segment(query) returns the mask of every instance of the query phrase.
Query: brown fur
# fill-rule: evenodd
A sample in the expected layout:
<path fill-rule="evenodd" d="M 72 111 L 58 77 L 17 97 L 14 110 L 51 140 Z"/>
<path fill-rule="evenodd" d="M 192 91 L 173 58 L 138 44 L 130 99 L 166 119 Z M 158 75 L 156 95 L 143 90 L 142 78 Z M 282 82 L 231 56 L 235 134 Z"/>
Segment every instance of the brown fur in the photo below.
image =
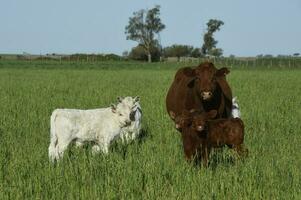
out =
<path fill-rule="evenodd" d="M 218 110 L 217 118 L 223 117 L 226 118 L 230 117 L 231 113 L 232 103 L 232 92 L 226 80 L 225 75 L 229 73 L 229 70 L 226 68 L 216 69 L 214 65 L 209 62 L 205 62 L 194 68 L 187 67 L 179 69 L 176 74 L 173 82 L 167 94 L 166 99 L 166 105 L 168 113 L 172 110 L 176 115 L 180 115 L 183 110 L 189 110 L 194 109 L 202 111 Z M 201 93 L 205 91 L 212 94 L 210 99 L 206 100 L 202 99 Z"/>
<path fill-rule="evenodd" d="M 198 134 L 205 138 L 205 142 L 203 144 L 202 148 L 204 152 L 203 161 L 206 166 L 208 165 L 208 158 L 212 148 L 222 147 L 226 145 L 230 148 L 233 148 L 237 152 L 240 157 L 246 153 L 247 153 L 247 149 L 243 147 L 244 135 L 244 125 L 243 121 L 239 118 L 222 119 L 210 120 L 206 119 L 206 114 L 201 114 L 193 117 L 192 127 L 198 131 Z M 197 128 L 200 126 L 204 129 L 202 130 Z"/>
<path fill-rule="evenodd" d="M 176 116 L 174 112 L 169 113 L 175 121 L 177 128 L 181 133 L 182 137 L 184 151 L 186 160 L 190 161 L 200 155 L 203 161 L 204 166 L 208 166 L 208 159 L 212 148 L 222 147 L 226 145 L 229 147 L 234 149 L 240 156 L 248 151 L 243 147 L 244 135 L 244 125 L 241 119 L 237 118 L 210 120 L 214 118 L 217 114 L 217 110 L 212 110 L 209 112 L 191 112 L 184 110 L 180 115 Z"/>

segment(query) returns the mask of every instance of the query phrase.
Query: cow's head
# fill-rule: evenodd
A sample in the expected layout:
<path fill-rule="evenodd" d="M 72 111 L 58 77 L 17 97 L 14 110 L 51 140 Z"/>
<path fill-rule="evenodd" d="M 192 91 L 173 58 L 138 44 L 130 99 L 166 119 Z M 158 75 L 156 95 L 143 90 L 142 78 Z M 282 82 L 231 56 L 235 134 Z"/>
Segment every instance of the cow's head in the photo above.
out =
<path fill-rule="evenodd" d="M 224 67 L 220 69 L 216 69 L 212 63 L 204 63 L 195 69 L 194 73 L 194 77 L 189 81 L 188 86 L 191 87 L 195 87 L 202 100 L 206 101 L 211 99 L 213 95 L 218 83 L 218 79 L 223 78 L 227 73 L 228 75 L 229 71 L 226 67 Z"/>
<path fill-rule="evenodd" d="M 205 128 L 206 124 L 208 120 L 213 119 L 216 117 L 217 113 L 217 111 L 216 110 L 212 110 L 208 112 L 204 112 L 200 114 L 194 116 L 193 118 L 192 125 L 193 129 L 194 129 L 199 132 L 203 131 Z"/>

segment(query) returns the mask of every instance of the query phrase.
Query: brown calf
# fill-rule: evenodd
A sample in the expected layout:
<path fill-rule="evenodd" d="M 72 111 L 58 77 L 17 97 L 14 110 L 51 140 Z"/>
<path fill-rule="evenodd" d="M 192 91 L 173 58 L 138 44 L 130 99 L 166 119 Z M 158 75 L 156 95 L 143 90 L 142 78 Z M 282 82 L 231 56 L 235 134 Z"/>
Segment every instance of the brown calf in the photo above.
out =
<path fill-rule="evenodd" d="M 185 156 L 185 157 L 187 161 L 191 161 L 195 158 L 197 159 L 198 155 L 202 156 L 200 157 L 205 157 L 205 151 L 202 151 L 202 146 L 206 146 L 206 135 L 203 135 L 199 133 L 197 129 L 193 126 L 193 116 L 197 114 L 199 112 L 192 112 L 185 110 L 179 115 L 177 117 L 173 111 L 169 112 L 171 117 L 175 122 L 175 126 L 177 130 L 181 132 L 182 139 Z M 207 117 L 205 118 L 207 119 L 211 119 L 215 117 L 216 115 L 216 111 L 211 111 L 201 116 Z"/>
<path fill-rule="evenodd" d="M 206 138 L 206 142 L 202 143 L 205 145 L 202 147 L 203 151 L 204 158 L 203 156 L 204 165 L 208 166 L 208 159 L 211 149 L 214 148 L 222 147 L 226 145 L 230 148 L 233 148 L 237 152 L 239 156 L 241 156 L 246 153 L 247 153 L 247 149 L 243 147 L 244 135 L 244 125 L 243 121 L 239 118 L 208 120 L 207 113 L 202 113 L 204 114 L 195 115 L 193 118 L 192 126 L 201 136 Z M 217 112 L 215 111 L 209 111 L 212 112 Z"/>
<path fill-rule="evenodd" d="M 223 147 L 225 144 L 229 147 L 234 149 L 241 156 L 248 151 L 243 147 L 244 133 L 244 125 L 241 119 L 237 118 L 224 119 L 210 120 L 215 118 L 217 114 L 217 110 L 212 110 L 209 112 L 199 112 L 191 111 L 191 112 L 184 110 L 181 115 L 176 116 L 171 110 L 170 115 L 174 120 L 177 128 L 181 133 L 182 135 L 183 146 L 186 159 L 190 161 L 194 158 L 199 154 L 200 154 L 204 164 L 204 166 L 208 166 L 208 159 L 212 148 Z"/>

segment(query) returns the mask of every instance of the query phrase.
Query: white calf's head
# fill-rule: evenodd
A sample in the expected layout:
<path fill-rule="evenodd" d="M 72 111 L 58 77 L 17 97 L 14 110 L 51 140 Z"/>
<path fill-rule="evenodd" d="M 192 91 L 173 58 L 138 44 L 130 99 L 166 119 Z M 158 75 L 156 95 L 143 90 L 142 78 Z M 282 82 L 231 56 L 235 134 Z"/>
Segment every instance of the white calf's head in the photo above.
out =
<path fill-rule="evenodd" d="M 130 118 L 131 110 L 132 112 L 131 108 L 123 104 L 120 104 L 120 103 L 116 105 L 112 104 L 111 107 L 112 112 L 114 113 L 121 127 L 127 126 L 130 125 L 131 121 Z"/>
<path fill-rule="evenodd" d="M 141 108 L 139 103 L 140 99 L 140 97 L 136 96 L 137 97 L 133 97 L 127 96 L 129 97 L 123 97 L 125 98 L 119 97 L 117 99 L 119 103 L 119 104 L 123 104 L 125 106 L 129 107 L 131 110 L 130 117 L 131 121 L 135 121 L 135 115 L 138 109 L 140 113 L 141 112 Z"/>

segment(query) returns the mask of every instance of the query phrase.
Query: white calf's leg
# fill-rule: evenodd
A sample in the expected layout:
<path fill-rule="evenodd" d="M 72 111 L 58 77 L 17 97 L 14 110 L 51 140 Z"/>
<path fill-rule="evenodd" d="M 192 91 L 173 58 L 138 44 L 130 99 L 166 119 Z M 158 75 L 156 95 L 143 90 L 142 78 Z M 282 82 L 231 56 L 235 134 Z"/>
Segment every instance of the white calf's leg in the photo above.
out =
<path fill-rule="evenodd" d="M 99 153 L 101 149 L 99 145 L 95 144 L 92 148 L 92 154 L 95 155 Z"/>
<path fill-rule="evenodd" d="M 106 154 L 108 154 L 109 150 L 109 143 L 105 143 L 101 146 L 103 147 L 101 148 L 103 153 Z"/>
<path fill-rule="evenodd" d="M 75 145 L 77 148 L 81 148 L 84 144 L 83 142 L 76 140 Z"/>
<path fill-rule="evenodd" d="M 71 143 L 72 139 L 73 138 L 63 138 L 58 140 L 57 148 L 58 156 L 57 160 L 62 158 L 65 150 L 66 150 L 69 144 Z"/>
<path fill-rule="evenodd" d="M 126 140 L 126 131 L 122 130 L 120 134 L 120 138 L 121 138 L 123 144 L 125 144 Z"/>

